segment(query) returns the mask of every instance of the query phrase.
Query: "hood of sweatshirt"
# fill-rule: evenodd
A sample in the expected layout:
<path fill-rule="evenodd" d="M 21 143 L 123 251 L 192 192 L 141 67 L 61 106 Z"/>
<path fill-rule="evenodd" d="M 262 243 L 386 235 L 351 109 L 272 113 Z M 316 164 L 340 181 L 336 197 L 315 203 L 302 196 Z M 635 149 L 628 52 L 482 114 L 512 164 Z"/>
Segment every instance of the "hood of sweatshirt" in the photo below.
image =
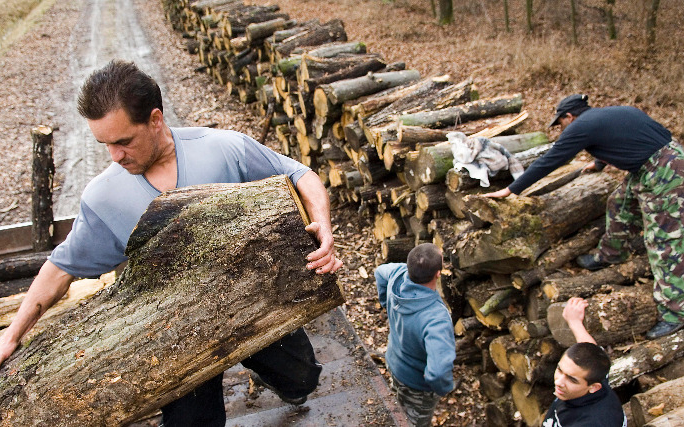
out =
<path fill-rule="evenodd" d="M 404 270 L 403 274 L 405 280 L 395 280 L 389 293 L 389 298 L 392 299 L 392 308 L 403 314 L 410 314 L 424 309 L 428 306 L 438 301 L 442 303 L 438 293 L 435 291 L 423 285 L 415 283 L 408 278 L 408 272 Z"/>

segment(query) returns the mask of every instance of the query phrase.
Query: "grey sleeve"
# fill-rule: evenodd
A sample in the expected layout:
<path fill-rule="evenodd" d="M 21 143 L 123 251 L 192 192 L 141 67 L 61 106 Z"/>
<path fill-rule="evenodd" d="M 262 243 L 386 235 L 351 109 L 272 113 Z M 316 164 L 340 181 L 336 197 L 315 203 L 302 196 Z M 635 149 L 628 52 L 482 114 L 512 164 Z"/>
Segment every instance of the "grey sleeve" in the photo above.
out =
<path fill-rule="evenodd" d="M 48 258 L 51 262 L 64 271 L 76 277 L 89 278 L 95 278 L 112 270 L 128 258 L 124 255 L 125 245 L 121 243 L 104 223 L 85 203 L 81 202 L 79 213 L 74 221 L 71 231 L 64 242 L 55 248 Z"/>
<path fill-rule="evenodd" d="M 304 165 L 295 160 L 280 154 L 259 143 L 245 134 L 244 138 L 245 156 L 248 180 L 250 181 L 262 179 L 275 175 L 283 174 L 288 176 L 293 184 L 296 185 L 297 181 L 310 169 Z"/>

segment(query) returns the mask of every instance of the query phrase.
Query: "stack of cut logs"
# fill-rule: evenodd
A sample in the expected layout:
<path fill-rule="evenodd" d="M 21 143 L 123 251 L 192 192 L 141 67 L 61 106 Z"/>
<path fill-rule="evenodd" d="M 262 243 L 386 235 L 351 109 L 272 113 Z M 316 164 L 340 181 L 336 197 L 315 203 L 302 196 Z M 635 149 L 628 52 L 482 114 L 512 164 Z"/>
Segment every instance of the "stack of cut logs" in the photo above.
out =
<path fill-rule="evenodd" d="M 481 389 L 488 398 L 487 419 L 490 425 L 537 424 L 553 397 L 553 372 L 563 350 L 575 341 L 562 318 L 563 302 L 576 295 L 589 299 L 585 320 L 588 331 L 614 356 L 609 382 L 632 402 L 625 406 L 637 425 L 657 425 L 665 416 L 682 416 L 684 396 L 667 391 L 682 385 L 684 364 L 678 362 L 684 351 L 684 332 L 649 342 L 642 336 L 656 321 L 648 261 L 640 254 L 625 263 L 591 273 L 574 268 L 570 261 L 595 247 L 602 233 L 606 200 L 620 179 L 608 173 L 581 174 L 581 164 L 569 163 L 525 191 L 522 196 L 493 201 L 477 194 L 507 186 L 513 180 L 506 169 L 490 177 L 491 187 L 484 188 L 463 169 L 455 168 L 447 133 L 457 130 L 472 136 L 486 137 L 506 148 L 525 168 L 551 147 L 544 132 L 516 134 L 514 129 L 527 117 L 520 94 L 481 99 L 471 79 L 455 83 L 447 76 L 425 78 L 402 63 L 389 63 L 361 42 L 348 41 L 342 21 L 296 21 L 275 6 L 246 5 L 240 0 L 164 0 L 168 20 L 187 38 L 188 51 L 198 56 L 202 68 L 246 104 L 254 106 L 275 131 L 283 152 L 315 170 L 328 187 L 333 203 L 358 203 L 359 211 L 374 216 L 374 234 L 383 246 L 376 262 L 404 261 L 409 250 L 420 242 L 431 241 L 441 246 L 452 268 L 442 278 L 441 291 L 452 312 L 457 337 L 457 362 L 478 365 L 482 371 Z"/>

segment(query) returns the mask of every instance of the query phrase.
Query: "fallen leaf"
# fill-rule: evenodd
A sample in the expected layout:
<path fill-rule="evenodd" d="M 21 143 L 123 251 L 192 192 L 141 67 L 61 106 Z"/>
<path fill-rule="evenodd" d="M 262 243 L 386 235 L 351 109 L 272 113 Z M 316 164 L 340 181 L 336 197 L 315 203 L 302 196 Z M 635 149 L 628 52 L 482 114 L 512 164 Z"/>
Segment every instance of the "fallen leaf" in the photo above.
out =
<path fill-rule="evenodd" d="M 656 417 L 663 415 L 664 411 L 665 404 L 664 402 L 660 404 L 651 408 L 647 411 L 649 415 Z"/>

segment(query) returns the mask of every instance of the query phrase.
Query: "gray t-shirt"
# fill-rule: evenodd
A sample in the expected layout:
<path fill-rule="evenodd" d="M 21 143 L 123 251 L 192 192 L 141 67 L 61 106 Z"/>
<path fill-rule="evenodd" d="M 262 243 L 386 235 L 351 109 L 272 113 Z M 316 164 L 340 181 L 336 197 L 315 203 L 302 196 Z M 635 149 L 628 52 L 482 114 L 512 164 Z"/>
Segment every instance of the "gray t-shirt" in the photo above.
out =
<path fill-rule="evenodd" d="M 127 259 L 124 253 L 129 236 L 151 201 L 161 193 L 149 183 L 143 175 L 132 175 L 116 163 L 112 163 L 107 169 L 88 184 L 82 195 L 79 212 L 65 241 L 56 247 L 48 259 L 59 268 L 76 277 L 95 277 L 112 270 Z M 200 184 L 249 182 L 281 174 L 287 175 L 294 185 L 310 169 L 295 160 L 274 152 L 246 135 L 234 131 L 203 128 L 171 128 L 177 157 L 177 188 Z"/>

